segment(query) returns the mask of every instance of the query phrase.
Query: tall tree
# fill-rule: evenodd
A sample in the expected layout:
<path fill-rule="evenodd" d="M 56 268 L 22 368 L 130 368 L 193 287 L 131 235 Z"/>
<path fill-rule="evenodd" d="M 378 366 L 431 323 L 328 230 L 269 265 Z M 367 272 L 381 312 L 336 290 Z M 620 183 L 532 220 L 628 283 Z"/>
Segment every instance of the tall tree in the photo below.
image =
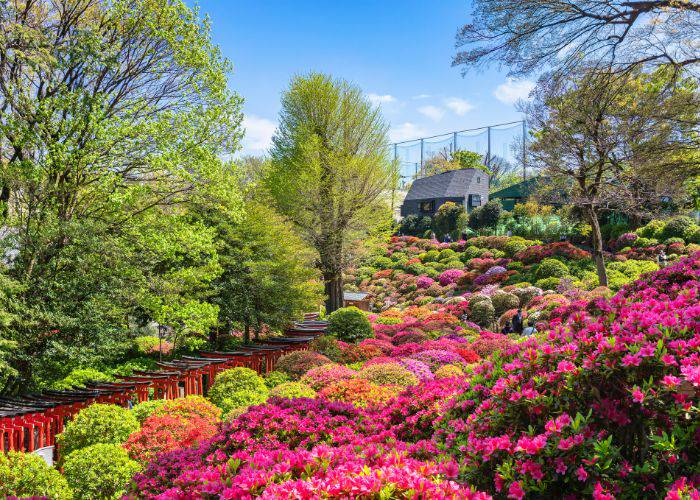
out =
<path fill-rule="evenodd" d="M 472 21 L 462 27 L 457 36 L 457 46 L 461 48 L 453 60 L 453 64 L 467 67 L 495 63 L 508 65 L 512 75 L 524 75 L 536 70 L 555 70 L 562 75 L 593 66 L 611 71 L 625 71 L 640 65 L 671 66 L 678 70 L 695 66 L 700 62 L 700 3 L 690 0 L 525 0 L 514 2 L 510 0 L 475 0 L 473 4 Z"/>
<path fill-rule="evenodd" d="M 19 345 L 11 356 L 23 379 L 44 377 L 78 363 L 99 363 L 124 350 L 131 318 L 140 314 L 170 322 L 185 332 L 205 329 L 216 317 L 216 309 L 206 302 L 206 286 L 220 271 L 210 229 L 190 219 L 185 206 L 195 198 L 207 198 L 231 208 L 241 203 L 235 193 L 222 188 L 232 175 L 219 158 L 235 150 L 241 135 L 241 99 L 226 88 L 230 65 L 211 42 L 209 25 L 180 0 L 11 0 L 0 2 L 0 189 L 4 205 L 0 251 L 9 256 L 8 275 L 22 285 L 18 299 L 23 317 L 9 337 Z"/>
<path fill-rule="evenodd" d="M 359 88 L 347 82 L 322 74 L 313 73 L 295 77 L 283 97 L 278 130 L 273 138 L 272 167 L 267 175 L 266 184 L 279 210 L 292 221 L 318 253 L 318 266 L 323 275 L 328 313 L 342 306 L 342 272 L 349 259 L 349 243 L 359 235 L 372 231 L 390 220 L 390 212 L 387 208 L 387 192 L 393 188 L 397 178 L 396 169 L 388 154 L 387 127 L 378 109 L 372 107 Z"/>
<path fill-rule="evenodd" d="M 667 84 L 675 76 L 672 68 L 661 68 L 650 74 L 637 72 L 618 75 L 612 73 L 592 71 L 576 78 L 556 79 L 538 89 L 533 102 L 523 105 L 535 139 L 530 149 L 530 158 L 551 180 L 554 195 L 565 193 L 567 201 L 581 208 L 592 228 L 593 252 L 600 284 L 607 285 L 599 218 L 604 211 L 616 210 L 631 214 L 649 214 L 664 196 L 678 196 L 684 186 L 684 180 L 700 173 L 697 154 L 698 138 L 695 127 L 700 109 L 696 81 L 685 78 L 676 89 Z"/>

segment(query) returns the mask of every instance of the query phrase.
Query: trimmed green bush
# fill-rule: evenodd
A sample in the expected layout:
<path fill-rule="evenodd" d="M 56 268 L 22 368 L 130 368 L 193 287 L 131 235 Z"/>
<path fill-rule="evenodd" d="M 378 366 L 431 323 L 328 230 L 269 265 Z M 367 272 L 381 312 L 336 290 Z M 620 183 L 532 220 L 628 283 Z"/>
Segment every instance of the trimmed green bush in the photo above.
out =
<path fill-rule="evenodd" d="M 270 397 L 278 397 L 291 399 L 298 398 L 314 398 L 316 395 L 316 391 L 304 383 L 298 382 L 285 382 L 272 389 L 270 392 Z"/>
<path fill-rule="evenodd" d="M 272 371 L 266 375 L 264 379 L 266 385 L 270 390 L 276 387 L 289 382 L 290 380 L 289 376 L 285 373 L 278 371 Z"/>
<path fill-rule="evenodd" d="M 469 318 L 475 323 L 485 328 L 489 328 L 493 324 L 495 313 L 495 309 L 490 299 L 487 296 L 487 300 L 480 300 L 473 304 L 470 303 L 470 311 Z"/>
<path fill-rule="evenodd" d="M 322 354 L 334 361 L 340 361 L 342 352 L 339 346 L 337 338 L 331 335 L 323 335 L 313 340 L 310 344 L 309 349 Z"/>
<path fill-rule="evenodd" d="M 65 478 L 73 489 L 75 498 L 88 500 L 101 499 L 119 499 L 126 493 L 126 489 L 132 478 L 140 469 L 139 463 L 130 459 L 126 450 L 117 444 L 104 444 L 100 443 L 73 452 L 65 458 L 64 472 Z"/>
<path fill-rule="evenodd" d="M 366 315 L 356 307 L 346 307 L 334 311 L 329 317 L 329 321 L 327 333 L 336 337 L 340 340 L 351 343 L 355 343 L 367 338 L 371 337 L 373 333 L 371 324 Z"/>
<path fill-rule="evenodd" d="M 510 293 L 503 292 L 501 293 L 495 293 L 491 298 L 492 303 L 495 311 L 495 315 L 499 316 L 505 312 L 511 309 L 515 309 L 519 307 L 520 303 L 519 297 L 514 294 Z"/>
<path fill-rule="evenodd" d="M 210 400 L 226 414 L 233 409 L 240 408 L 262 403 L 268 398 L 269 390 L 264 381 L 256 372 L 248 368 L 242 367 L 237 367 L 222 372 L 217 376 L 210 390 L 209 395 Z"/>
<path fill-rule="evenodd" d="M 560 278 L 556 277 L 551 277 L 547 278 L 543 278 L 535 282 L 535 286 L 544 290 L 556 290 L 560 282 Z"/>
<path fill-rule="evenodd" d="M 556 259 L 546 258 L 539 265 L 535 273 L 536 278 L 540 280 L 553 277 L 560 278 L 570 274 L 569 268 L 562 262 Z"/>
<path fill-rule="evenodd" d="M 670 238 L 681 238 L 685 240 L 691 236 L 696 227 L 695 221 L 691 218 L 686 216 L 678 216 L 667 221 L 665 226 L 659 235 L 659 239 L 664 240 Z"/>
<path fill-rule="evenodd" d="M 490 297 L 480 294 L 474 294 L 468 297 L 468 303 L 471 309 L 477 302 L 484 301 L 490 301 Z"/>
<path fill-rule="evenodd" d="M 35 497 L 45 497 L 56 500 L 71 499 L 73 495 L 65 478 L 55 469 L 47 465 L 39 455 L 10 451 L 6 454 L 0 453 L 0 497 L 4 498 L 13 496 L 18 498 Z"/>
<path fill-rule="evenodd" d="M 393 261 L 387 257 L 385 257 L 381 256 L 376 258 L 373 263 L 373 266 L 380 269 L 388 269 L 392 267 L 393 263 Z"/>
<path fill-rule="evenodd" d="M 361 370 L 358 376 L 369 381 L 379 385 L 391 385 L 408 386 L 417 385 L 419 381 L 415 375 L 405 368 L 397 363 L 382 363 L 367 366 Z"/>
<path fill-rule="evenodd" d="M 79 412 L 66 426 L 64 432 L 58 435 L 57 439 L 63 458 L 75 451 L 98 443 L 119 444 L 126 442 L 130 434 L 138 430 L 140 425 L 132 411 L 115 405 L 101 404 L 93 404 Z"/>
<path fill-rule="evenodd" d="M 141 424 L 150 416 L 157 410 L 161 408 L 165 405 L 167 401 L 163 399 L 159 399 L 155 400 L 145 401 L 133 406 L 132 411 L 138 422 Z"/>

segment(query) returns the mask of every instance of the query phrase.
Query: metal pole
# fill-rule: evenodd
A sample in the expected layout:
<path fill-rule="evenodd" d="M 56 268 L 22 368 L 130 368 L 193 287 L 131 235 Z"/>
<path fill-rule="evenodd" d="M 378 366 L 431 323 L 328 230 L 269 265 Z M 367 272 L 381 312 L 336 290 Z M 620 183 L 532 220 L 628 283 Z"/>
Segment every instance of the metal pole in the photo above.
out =
<path fill-rule="evenodd" d="M 528 145 L 527 126 L 527 121 L 523 119 L 523 174 L 525 181 L 527 178 L 527 166 L 528 158 L 527 149 Z"/>
<path fill-rule="evenodd" d="M 453 152 L 456 152 L 457 150 L 457 132 L 453 132 Z"/>
<path fill-rule="evenodd" d="M 418 176 L 418 172 L 419 170 L 418 163 L 415 163 L 415 177 L 417 180 Z"/>
<path fill-rule="evenodd" d="M 487 151 L 486 166 L 490 168 L 491 156 L 491 126 L 487 127 Z"/>
<path fill-rule="evenodd" d="M 424 151 L 424 139 L 421 139 L 420 142 L 420 162 L 421 176 L 423 173 Z"/>

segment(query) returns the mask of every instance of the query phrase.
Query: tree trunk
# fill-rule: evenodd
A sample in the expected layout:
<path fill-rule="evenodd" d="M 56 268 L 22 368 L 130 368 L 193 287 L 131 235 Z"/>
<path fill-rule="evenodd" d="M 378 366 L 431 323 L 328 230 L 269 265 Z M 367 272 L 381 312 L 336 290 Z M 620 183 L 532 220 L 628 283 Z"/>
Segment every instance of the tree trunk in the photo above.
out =
<path fill-rule="evenodd" d="M 250 323 L 246 322 L 244 328 L 243 342 L 246 344 L 250 343 Z"/>
<path fill-rule="evenodd" d="M 326 314 L 328 314 L 342 307 L 343 307 L 343 285 L 342 272 L 338 271 L 333 273 L 324 273 L 324 283 L 326 298 Z"/>
<path fill-rule="evenodd" d="M 607 286 L 608 282 L 603 253 L 603 244 L 600 226 L 598 220 L 596 212 L 592 205 L 590 205 L 585 208 L 585 212 L 589 223 L 592 229 L 592 238 L 593 256 L 598 276 L 600 286 Z"/>

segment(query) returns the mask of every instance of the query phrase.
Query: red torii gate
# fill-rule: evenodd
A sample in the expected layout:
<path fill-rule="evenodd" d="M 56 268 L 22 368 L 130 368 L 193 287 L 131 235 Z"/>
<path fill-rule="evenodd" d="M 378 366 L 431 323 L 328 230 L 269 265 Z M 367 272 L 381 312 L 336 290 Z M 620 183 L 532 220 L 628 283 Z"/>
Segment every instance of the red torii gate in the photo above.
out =
<path fill-rule="evenodd" d="M 199 356 L 184 356 L 179 360 L 157 363 L 162 370 L 154 371 L 136 371 L 131 375 L 117 376 L 118 382 L 88 382 L 85 388 L 59 391 L 46 391 L 40 394 L 31 394 L 14 398 L 0 397 L 0 453 L 12 450 L 28 452 L 55 445 L 56 436 L 62 432 L 66 422 L 85 407 L 95 403 L 115 404 L 125 406 L 150 399 L 170 399 L 191 395 L 205 395 L 218 373 L 226 369 L 239 366 L 248 367 L 262 374 L 272 371 L 278 359 L 283 355 L 293 351 L 307 349 L 309 341 L 325 332 L 327 323 L 316 319 L 318 315 L 313 315 L 285 330 L 285 337 L 269 337 L 250 345 L 242 345 L 236 352 L 202 351 Z"/>

